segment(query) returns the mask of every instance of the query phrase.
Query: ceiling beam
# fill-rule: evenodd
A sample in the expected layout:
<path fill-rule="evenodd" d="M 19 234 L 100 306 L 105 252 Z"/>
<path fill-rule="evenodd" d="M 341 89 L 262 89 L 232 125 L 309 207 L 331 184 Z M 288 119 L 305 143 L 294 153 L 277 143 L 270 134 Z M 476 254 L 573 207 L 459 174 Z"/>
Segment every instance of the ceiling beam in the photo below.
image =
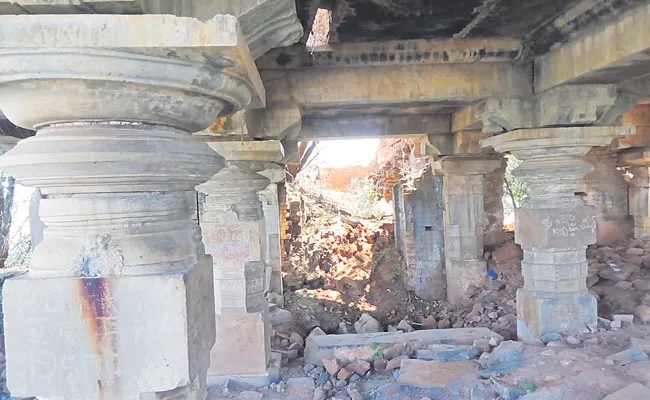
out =
<path fill-rule="evenodd" d="M 383 106 L 441 104 L 450 103 L 454 106 L 471 103 L 489 97 L 512 96 L 516 97 L 532 95 L 532 73 L 530 65 L 519 66 L 511 63 L 460 63 L 456 64 L 411 65 L 408 67 L 394 66 L 365 68 L 362 72 L 355 68 L 333 68 L 299 69 L 288 72 L 286 76 L 289 95 L 295 103 L 306 109 L 315 108 L 332 108 L 350 106 L 376 107 Z M 276 96 L 269 94 L 269 101 Z"/>
<path fill-rule="evenodd" d="M 559 47 L 540 57 L 535 60 L 535 93 L 540 93 L 554 87 L 567 84 L 604 83 L 621 83 L 647 74 L 650 68 L 650 4 L 644 4 L 624 14 L 616 20 Z"/>
<path fill-rule="evenodd" d="M 318 117 L 309 117 L 303 119 L 299 140 L 321 140 L 344 139 L 354 139 L 387 136 L 433 134 L 444 134 L 450 132 L 450 114 L 431 114 L 430 115 L 370 116 L 338 116 L 334 118 Z"/>

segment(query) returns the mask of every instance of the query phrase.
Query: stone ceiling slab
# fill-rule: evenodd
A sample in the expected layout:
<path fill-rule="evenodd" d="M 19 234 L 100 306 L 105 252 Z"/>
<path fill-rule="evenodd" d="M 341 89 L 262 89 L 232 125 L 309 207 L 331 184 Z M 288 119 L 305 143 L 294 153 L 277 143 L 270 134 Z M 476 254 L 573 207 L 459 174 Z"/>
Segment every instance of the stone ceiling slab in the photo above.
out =
<path fill-rule="evenodd" d="M 599 29 L 579 37 L 574 40 L 551 51 L 547 54 L 538 58 L 535 62 L 535 92 L 540 93 L 553 87 L 569 83 L 621 83 L 647 74 L 650 64 L 650 36 L 647 28 L 650 24 L 650 4 L 645 4 L 627 12 L 611 24 L 602 25 Z"/>

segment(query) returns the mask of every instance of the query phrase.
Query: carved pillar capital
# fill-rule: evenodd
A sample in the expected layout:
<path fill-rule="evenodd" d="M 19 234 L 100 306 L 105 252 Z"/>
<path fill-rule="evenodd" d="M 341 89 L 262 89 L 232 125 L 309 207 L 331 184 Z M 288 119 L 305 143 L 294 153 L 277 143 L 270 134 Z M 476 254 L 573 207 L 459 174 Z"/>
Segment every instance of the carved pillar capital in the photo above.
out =
<path fill-rule="evenodd" d="M 257 193 L 267 187 L 272 180 L 259 173 L 267 169 L 269 163 L 278 163 L 283 159 L 282 148 L 279 141 L 234 141 L 226 142 L 212 141 L 207 144 L 213 150 L 224 157 L 226 161 L 226 167 L 220 171 L 207 182 L 196 188 L 207 195 L 205 214 L 204 218 L 211 218 L 210 210 L 214 206 L 220 209 L 219 214 L 224 217 L 221 208 L 225 207 L 235 213 L 236 217 L 240 220 L 263 219 L 262 208 Z"/>

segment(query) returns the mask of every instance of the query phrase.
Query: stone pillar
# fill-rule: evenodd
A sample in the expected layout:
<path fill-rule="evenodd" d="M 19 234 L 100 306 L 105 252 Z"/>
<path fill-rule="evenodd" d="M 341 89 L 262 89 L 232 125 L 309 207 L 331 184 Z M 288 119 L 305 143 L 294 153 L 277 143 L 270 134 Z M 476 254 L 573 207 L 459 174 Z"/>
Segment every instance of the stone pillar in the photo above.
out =
<path fill-rule="evenodd" d="M 576 189 L 585 174 L 591 171 L 592 166 L 581 158 L 594 146 L 607 146 L 614 137 L 630 133 L 631 129 L 624 127 L 572 127 L 568 128 L 545 128 L 514 131 L 483 140 L 481 146 L 489 146 L 500 152 L 509 152 L 523 162 L 513 173 L 527 184 L 530 196 L 516 214 L 515 240 L 525 250 L 522 265 L 525 286 L 517 291 L 517 331 L 520 340 L 528 341 L 547 333 L 573 331 L 584 331 L 587 325 L 597 325 L 596 299 L 588 293 L 586 285 L 587 270 L 586 247 L 596 241 L 597 221 L 595 208 L 586 206 L 582 196 L 576 195 Z"/>
<path fill-rule="evenodd" d="M 629 215 L 628 206 L 628 184 L 623 178 L 623 171 L 617 170 L 617 154 L 605 148 L 593 148 L 582 158 L 593 167 L 593 171 L 585 175 L 578 190 L 586 194 L 585 198 L 586 204 L 595 207 L 597 220 L 597 244 L 602 245 L 613 245 L 622 240 L 629 239 L 632 235 L 632 220 Z"/>
<path fill-rule="evenodd" d="M 268 296 L 269 301 L 280 306 L 284 306 L 283 295 L 282 268 L 281 246 L 280 215 L 278 184 L 285 179 L 285 174 L 284 167 L 278 164 L 269 163 L 266 169 L 260 173 L 262 175 L 270 179 L 271 183 L 263 190 L 258 193 L 263 209 L 265 223 L 266 237 L 265 255 L 266 271 L 265 276 L 266 282 L 265 286 L 266 288 L 265 292 L 272 294 Z"/>
<path fill-rule="evenodd" d="M 211 364 L 208 373 L 208 385 L 212 386 L 231 378 L 237 378 L 259 386 L 269 385 L 270 337 L 269 313 L 265 295 L 265 249 L 267 240 L 262 205 L 257 193 L 269 185 L 270 180 L 260 174 L 269 162 L 279 162 L 283 158 L 279 141 L 245 141 L 241 142 L 208 142 L 211 148 L 226 158 L 227 166 L 198 189 L 206 195 L 200 214 L 200 222 L 203 232 L 203 240 L 207 251 L 213 258 L 216 328 L 216 342 L 210 353 Z"/>
<path fill-rule="evenodd" d="M 429 170 L 415 184 L 416 190 L 406 192 L 401 184 L 396 185 L 394 202 L 396 209 L 396 233 L 399 250 L 406 261 L 408 279 L 407 288 L 421 298 L 427 300 L 446 300 L 444 261 L 444 239 L 442 177 L 433 175 Z"/>
<path fill-rule="evenodd" d="M 500 156 L 449 156 L 441 158 L 435 165 L 435 173 L 443 176 L 444 219 L 445 266 L 447 285 L 447 296 L 450 303 L 455 304 L 461 304 L 466 298 L 465 293 L 471 284 L 479 285 L 484 281 L 486 273 L 486 262 L 483 256 L 483 242 L 485 215 L 484 209 L 483 174 L 490 172 L 499 167 L 501 163 Z"/>
<path fill-rule="evenodd" d="M 29 273 L 6 281 L 3 292 L 8 386 L 15 397 L 98 400 L 107 399 L 204 399 L 209 351 L 215 340 L 212 260 L 205 252 L 198 225 L 191 220 L 195 207 L 195 186 L 208 180 L 225 165 L 224 160 L 205 145 L 192 139 L 189 132 L 204 129 L 223 109 L 234 110 L 247 105 L 253 96 L 251 80 L 259 79 L 251 61 L 245 43 L 241 42 L 236 19 L 223 15 L 209 22 L 163 15 L 122 16 L 114 15 L 28 15 L 0 17 L 0 107 L 8 118 L 19 126 L 38 129 L 36 136 L 24 140 L 0 159 L 0 167 L 23 184 L 41 189 L 40 216 L 45 226 L 43 241 L 33 251 Z"/>
<path fill-rule="evenodd" d="M 483 175 L 484 187 L 484 208 L 485 212 L 484 235 L 484 247 L 489 248 L 493 248 L 497 247 L 505 242 L 505 232 L 503 227 L 504 217 L 503 201 L 504 189 L 504 179 L 507 163 L 506 159 L 502 158 L 500 166 L 492 172 Z"/>
<path fill-rule="evenodd" d="M 617 163 L 621 166 L 627 167 L 629 171 L 633 176 L 630 182 L 629 191 L 629 212 L 634 220 L 634 238 L 650 237 L 650 147 L 644 147 L 642 148 L 634 148 L 621 152 Z"/>

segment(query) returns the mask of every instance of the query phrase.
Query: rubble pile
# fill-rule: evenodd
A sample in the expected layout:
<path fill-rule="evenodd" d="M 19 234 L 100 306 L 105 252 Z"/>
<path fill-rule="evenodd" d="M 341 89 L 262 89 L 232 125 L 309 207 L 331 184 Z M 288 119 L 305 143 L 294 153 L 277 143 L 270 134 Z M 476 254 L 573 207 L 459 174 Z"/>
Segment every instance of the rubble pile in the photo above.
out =
<path fill-rule="evenodd" d="M 211 392 L 207 399 L 213 400 L 230 398 L 249 399 L 357 400 L 372 399 L 390 400 L 465 399 L 480 400 L 511 399 L 534 400 L 561 400 L 565 399 L 598 400 L 605 399 L 646 400 L 650 381 L 650 325 L 633 324 L 625 318 L 621 330 L 611 331 L 602 320 L 594 332 L 573 335 L 547 334 L 535 342 L 525 343 L 507 340 L 497 333 L 483 328 L 436 329 L 407 332 L 328 335 L 317 327 L 305 338 L 291 320 L 284 319 L 282 324 L 274 326 L 274 345 L 286 346 L 290 351 L 282 351 L 282 367 L 279 381 L 263 388 L 229 385 Z"/>
<path fill-rule="evenodd" d="M 634 315 L 640 322 L 650 322 L 650 237 L 641 239 L 633 239 L 614 246 L 592 246 L 587 250 L 588 264 L 588 272 L 587 285 L 590 292 L 598 298 L 599 316 L 613 320 L 613 315 L 622 314 Z"/>

